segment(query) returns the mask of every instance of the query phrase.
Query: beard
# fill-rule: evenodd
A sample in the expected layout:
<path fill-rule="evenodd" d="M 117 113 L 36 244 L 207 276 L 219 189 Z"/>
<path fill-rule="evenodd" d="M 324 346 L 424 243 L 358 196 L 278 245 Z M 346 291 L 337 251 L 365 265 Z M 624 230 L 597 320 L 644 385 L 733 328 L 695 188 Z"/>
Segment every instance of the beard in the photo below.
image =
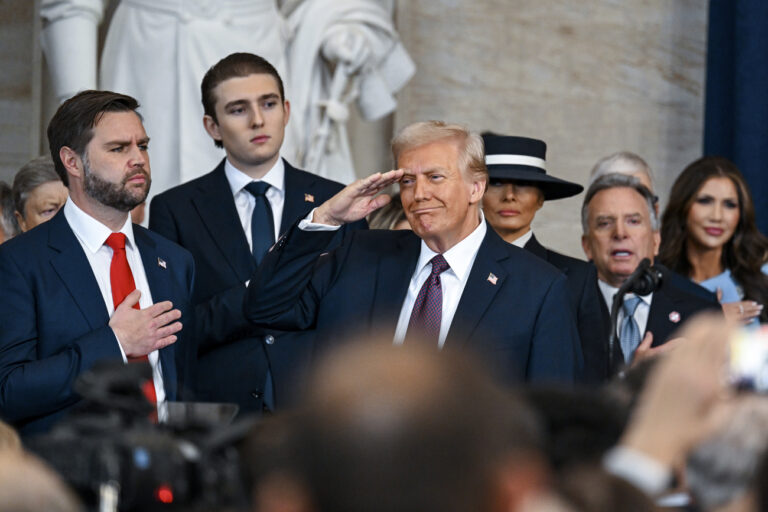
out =
<path fill-rule="evenodd" d="M 129 174 L 119 183 L 113 183 L 102 178 L 94 173 L 86 156 L 83 160 L 84 174 L 84 192 L 95 200 L 104 205 L 124 212 L 128 212 L 146 200 L 151 184 L 151 179 L 148 172 L 144 169 L 140 168 Z M 126 187 L 126 183 L 133 177 L 140 174 L 145 177 L 145 186 L 139 190 L 131 190 Z"/>

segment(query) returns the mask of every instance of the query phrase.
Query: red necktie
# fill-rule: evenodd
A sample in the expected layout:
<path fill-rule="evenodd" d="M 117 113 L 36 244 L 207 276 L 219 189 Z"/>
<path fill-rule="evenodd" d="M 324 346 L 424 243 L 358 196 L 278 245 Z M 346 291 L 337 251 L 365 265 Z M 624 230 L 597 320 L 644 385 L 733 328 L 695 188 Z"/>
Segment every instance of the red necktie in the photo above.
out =
<path fill-rule="evenodd" d="M 442 255 L 438 254 L 431 259 L 431 273 L 418 293 L 412 311 L 406 337 L 409 341 L 418 337 L 425 341 L 438 343 L 440 330 L 442 310 L 442 291 L 440 274 L 450 267 Z"/>
<path fill-rule="evenodd" d="M 127 258 L 125 247 L 126 236 L 122 233 L 111 233 L 105 243 L 113 249 L 113 254 L 110 267 L 110 276 L 113 304 L 115 309 L 123 302 L 126 296 L 136 289 L 135 283 Z M 151 404 L 155 404 L 157 400 L 153 382 L 149 380 L 142 385 L 142 392 Z M 137 357 L 128 357 L 128 362 L 148 362 L 148 357 L 145 355 Z M 137 303 L 132 306 L 137 310 L 141 307 Z"/>

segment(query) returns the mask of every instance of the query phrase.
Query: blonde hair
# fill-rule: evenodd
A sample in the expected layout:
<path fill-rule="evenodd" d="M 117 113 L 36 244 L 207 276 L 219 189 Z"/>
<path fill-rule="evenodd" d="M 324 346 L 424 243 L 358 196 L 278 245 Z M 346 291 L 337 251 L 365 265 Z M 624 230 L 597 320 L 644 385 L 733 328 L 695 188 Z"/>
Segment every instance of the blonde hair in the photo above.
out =
<path fill-rule="evenodd" d="M 474 179 L 488 181 L 488 174 L 485 162 L 484 147 L 481 136 L 462 125 L 440 121 L 430 120 L 410 124 L 401 129 L 393 139 L 391 144 L 394 161 L 397 162 L 400 154 L 411 149 L 435 142 L 447 139 L 456 140 L 459 153 L 458 164 L 460 169 Z"/>

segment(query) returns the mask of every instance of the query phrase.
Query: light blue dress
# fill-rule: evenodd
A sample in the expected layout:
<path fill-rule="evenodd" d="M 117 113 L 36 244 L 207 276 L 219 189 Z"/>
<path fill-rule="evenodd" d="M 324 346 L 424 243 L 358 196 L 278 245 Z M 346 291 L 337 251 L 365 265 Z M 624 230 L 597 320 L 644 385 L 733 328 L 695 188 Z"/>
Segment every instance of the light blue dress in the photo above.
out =
<path fill-rule="evenodd" d="M 735 302 L 743 300 L 743 289 L 733 278 L 729 269 L 726 269 L 723 273 L 701 282 L 700 285 L 712 292 L 716 293 L 719 288 L 722 292 L 721 304 L 726 303 Z M 755 318 L 746 326 L 751 327 L 755 327 L 759 326 L 758 318 Z M 768 262 L 760 268 L 763 274 L 768 274 Z"/>

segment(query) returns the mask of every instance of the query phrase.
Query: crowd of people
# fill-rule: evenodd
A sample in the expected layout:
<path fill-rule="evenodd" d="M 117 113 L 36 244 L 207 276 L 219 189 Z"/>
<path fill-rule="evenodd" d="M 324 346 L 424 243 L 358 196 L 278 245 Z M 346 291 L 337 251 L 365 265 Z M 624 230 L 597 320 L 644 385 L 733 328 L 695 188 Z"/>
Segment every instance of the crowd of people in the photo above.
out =
<path fill-rule="evenodd" d="M 535 511 L 654 510 L 659 507 L 706 511 L 768 511 L 767 403 L 760 393 L 768 366 L 768 338 L 760 338 L 768 289 L 768 240 L 757 230 L 751 193 L 736 165 L 721 157 L 704 157 L 690 164 L 676 179 L 662 214 L 650 167 L 639 155 L 619 151 L 596 162 L 585 187 L 547 173 L 545 141 L 526 137 L 474 132 L 459 124 L 429 120 L 402 127 L 391 142 L 395 170 L 375 174 L 345 186 L 294 167 L 279 155 L 291 110 L 279 74 L 269 62 L 254 54 L 234 53 L 212 66 L 200 84 L 204 128 L 227 156 L 208 174 L 159 194 L 149 203 L 149 230 L 139 225 L 152 179 L 146 134 L 136 98 L 109 91 L 83 91 L 64 101 L 47 127 L 51 157 L 36 158 L 19 170 L 11 187 L 0 185 L 0 418 L 10 426 L 0 432 L 0 458 L 10 452 L 64 501 L 61 510 L 77 510 L 76 500 L 54 475 L 20 447 L 26 439 L 50 432 L 83 403 L 75 385 L 80 376 L 107 361 L 149 365 L 152 375 L 140 392 L 157 407 L 158 422 L 166 422 L 168 401 L 236 403 L 240 414 L 261 418 L 242 450 L 242 469 L 250 491 L 247 508 L 258 511 Z M 583 260 L 545 248 L 532 232 L 535 215 L 546 203 L 583 193 L 581 217 Z M 731 362 L 736 340 L 747 340 L 755 375 L 739 374 Z M 24 494 L 16 472 L 0 472 L 0 497 Z"/>

